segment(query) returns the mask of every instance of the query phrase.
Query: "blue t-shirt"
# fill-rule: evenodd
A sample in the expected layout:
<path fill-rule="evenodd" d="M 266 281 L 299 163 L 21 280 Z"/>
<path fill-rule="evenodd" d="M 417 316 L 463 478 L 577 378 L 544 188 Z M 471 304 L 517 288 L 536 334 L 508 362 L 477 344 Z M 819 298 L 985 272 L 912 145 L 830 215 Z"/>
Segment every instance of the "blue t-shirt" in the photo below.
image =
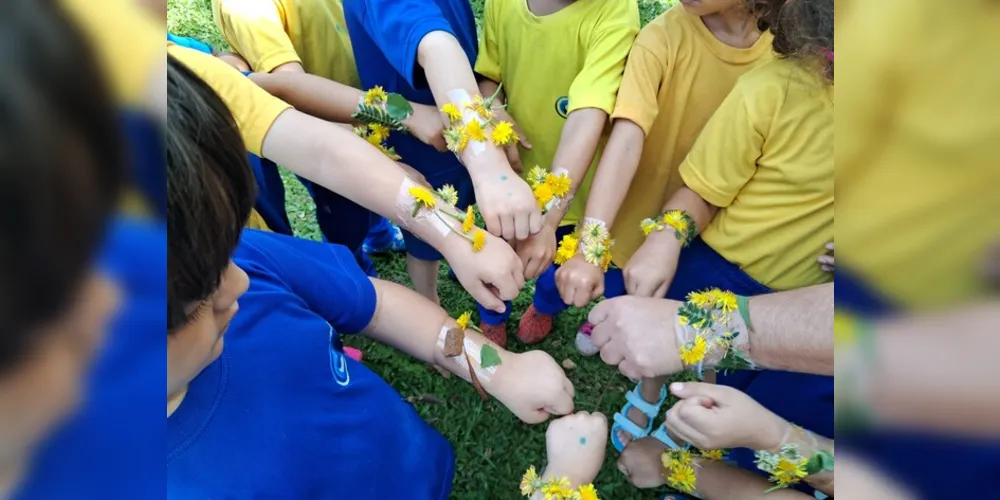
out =
<path fill-rule="evenodd" d="M 120 218 L 113 223 L 98 259 L 100 267 L 118 283 L 122 298 L 121 310 L 110 325 L 101 351 L 97 356 L 85 382 L 84 399 L 78 412 L 52 434 L 40 448 L 21 486 L 13 498 L 28 500 L 52 500 L 72 498 L 133 499 L 161 497 L 165 487 L 162 449 L 166 426 L 163 418 L 166 339 L 166 261 L 167 231 L 163 224 Z"/>
<path fill-rule="evenodd" d="M 377 302 L 374 288 L 346 248 L 246 229 L 233 261 L 248 273 L 251 283 L 225 336 L 223 353 L 190 384 L 186 396 L 167 424 L 167 463 L 168 497 L 180 499 L 265 498 L 370 499 L 387 498 L 444 499 L 449 495 L 455 461 L 449 442 L 425 422 L 398 393 L 370 369 L 342 354 L 338 333 L 361 331 L 371 322 Z"/>
<path fill-rule="evenodd" d="M 477 55 L 477 35 L 473 13 L 468 0 L 344 0 L 344 12 L 361 82 L 366 89 L 380 84 L 387 92 L 396 92 L 415 103 L 436 105 L 417 60 L 418 44 L 426 34 L 436 31 L 448 32 L 458 40 L 467 56 L 470 66 L 474 66 Z M 403 160 L 426 176 L 431 183 L 442 174 L 465 169 L 451 152 L 441 153 L 408 134 L 395 133 L 390 136 L 389 145 L 394 147 Z"/>

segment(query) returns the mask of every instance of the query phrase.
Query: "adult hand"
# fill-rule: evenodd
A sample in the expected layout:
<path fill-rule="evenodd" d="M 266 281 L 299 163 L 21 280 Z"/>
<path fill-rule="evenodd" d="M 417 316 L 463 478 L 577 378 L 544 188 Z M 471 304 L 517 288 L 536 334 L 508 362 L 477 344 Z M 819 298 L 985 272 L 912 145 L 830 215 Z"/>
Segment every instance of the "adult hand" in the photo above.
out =
<path fill-rule="evenodd" d="M 681 243 L 677 240 L 672 232 L 664 231 L 658 231 L 649 235 L 641 246 L 631 257 L 623 270 L 623 275 L 627 293 L 634 296 L 661 298 L 665 296 L 674 277 L 681 248 Z"/>
<path fill-rule="evenodd" d="M 573 412 L 574 387 L 562 369 L 550 355 L 542 351 L 531 351 L 517 354 L 505 352 L 502 363 L 498 368 L 487 390 L 520 419 L 526 423 L 532 424 L 544 422 L 552 415 L 565 415 Z"/>
<path fill-rule="evenodd" d="M 513 300 L 524 286 L 523 266 L 517 255 L 507 242 L 486 232 L 486 245 L 478 252 L 473 252 L 470 242 L 456 234 L 449 234 L 445 243 L 445 248 L 441 250 L 462 286 L 476 301 L 488 309 L 501 313 L 506 310 L 504 300 Z"/>
<path fill-rule="evenodd" d="M 546 270 L 552 263 L 556 248 L 556 229 L 545 223 L 541 231 L 530 236 L 524 240 L 514 242 L 514 248 L 524 267 L 524 279 L 536 278 Z"/>
<path fill-rule="evenodd" d="M 604 293 L 604 272 L 598 267 L 587 262 L 582 255 L 576 255 L 560 267 L 556 272 L 556 284 L 562 299 L 565 303 L 577 307 L 584 307 Z"/>
<path fill-rule="evenodd" d="M 617 366 L 622 374 L 634 380 L 678 373 L 684 369 L 679 356 L 676 340 L 676 313 L 682 303 L 667 299 L 622 296 L 604 301 L 596 305 L 589 314 L 589 321 L 594 325 L 591 337 L 592 344 L 601 350 L 601 358 L 608 364 Z"/>
<path fill-rule="evenodd" d="M 494 109 L 495 120 L 500 121 L 507 121 L 511 123 L 519 139 L 517 143 L 511 144 L 504 147 L 504 150 L 512 169 L 519 174 L 523 173 L 524 169 L 520 157 L 518 146 L 522 147 L 527 150 L 531 150 L 532 146 L 526 137 L 523 131 L 504 108 Z"/>
<path fill-rule="evenodd" d="M 560 479 L 564 477 L 568 479 L 573 487 L 592 483 L 599 472 L 604 460 L 608 435 L 608 425 L 606 416 L 598 412 L 590 413 L 583 411 L 554 420 L 550 423 L 546 432 L 547 464 L 543 476 L 547 478 Z"/>
<path fill-rule="evenodd" d="M 542 215 L 530 187 L 522 178 L 512 171 L 506 158 L 501 151 L 490 146 L 485 150 L 478 153 L 470 152 L 471 145 L 463 155 L 473 182 L 478 206 L 487 226 L 488 231 L 507 240 L 522 240 L 542 229 Z"/>
<path fill-rule="evenodd" d="M 674 406 L 667 411 L 665 424 L 670 433 L 698 448 L 708 450 L 743 447 L 758 450 L 777 450 L 789 425 L 786 421 L 761 405 L 743 392 L 733 388 L 714 384 L 696 382 L 672 383 L 669 390 L 680 399 Z"/>
<path fill-rule="evenodd" d="M 427 105 L 412 103 L 413 113 L 407 120 L 403 122 L 412 135 L 422 142 L 433 147 L 440 152 L 447 151 L 446 143 L 442 132 L 444 127 L 444 123 L 439 112 L 435 107 Z"/>

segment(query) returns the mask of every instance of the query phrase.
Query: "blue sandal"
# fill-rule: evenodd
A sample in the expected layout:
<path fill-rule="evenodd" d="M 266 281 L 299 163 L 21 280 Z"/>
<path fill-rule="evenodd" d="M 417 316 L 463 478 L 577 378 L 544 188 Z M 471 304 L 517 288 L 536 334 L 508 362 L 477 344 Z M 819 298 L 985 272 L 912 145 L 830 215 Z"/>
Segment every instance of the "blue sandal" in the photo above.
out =
<path fill-rule="evenodd" d="M 685 444 L 683 447 L 678 445 L 669 435 L 666 431 L 665 425 L 661 425 L 650 436 L 658 440 L 673 450 L 688 449 L 690 448 L 690 444 Z"/>
<path fill-rule="evenodd" d="M 648 436 L 653 429 L 654 421 L 667 397 L 667 391 L 666 386 L 662 387 L 659 401 L 654 405 L 645 401 L 641 395 L 641 380 L 633 390 L 625 394 L 627 402 L 619 413 L 614 414 L 614 423 L 611 429 L 611 442 L 620 453 L 625 447 L 618 436 L 618 431 L 622 431 L 632 435 L 633 440 Z M 626 416 L 632 407 L 639 409 L 649 420 L 645 429 L 639 427 Z"/>

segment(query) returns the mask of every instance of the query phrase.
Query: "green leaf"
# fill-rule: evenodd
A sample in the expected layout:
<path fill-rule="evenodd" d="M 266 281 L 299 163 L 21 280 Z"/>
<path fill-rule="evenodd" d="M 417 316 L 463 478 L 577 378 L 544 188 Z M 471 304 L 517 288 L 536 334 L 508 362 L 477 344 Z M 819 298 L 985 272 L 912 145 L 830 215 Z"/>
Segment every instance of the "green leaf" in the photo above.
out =
<path fill-rule="evenodd" d="M 401 122 L 409 117 L 413 114 L 413 109 L 411 103 L 401 95 L 396 93 L 389 93 L 386 104 L 386 110 L 389 116 L 397 122 Z"/>
<path fill-rule="evenodd" d="M 834 456 L 825 450 L 820 450 L 809 459 L 804 468 L 807 474 L 811 475 L 826 471 L 834 471 Z"/>
<path fill-rule="evenodd" d="M 489 345 L 484 345 L 481 349 L 481 368 L 487 368 L 500 365 L 502 362 L 496 349 Z"/>

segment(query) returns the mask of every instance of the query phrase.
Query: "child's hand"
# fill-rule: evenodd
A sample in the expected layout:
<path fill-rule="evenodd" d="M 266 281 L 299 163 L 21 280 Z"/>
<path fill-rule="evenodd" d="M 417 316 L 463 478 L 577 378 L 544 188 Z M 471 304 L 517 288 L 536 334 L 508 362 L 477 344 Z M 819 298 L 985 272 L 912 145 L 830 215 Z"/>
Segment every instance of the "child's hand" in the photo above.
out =
<path fill-rule="evenodd" d="M 670 384 L 671 393 L 682 399 L 667 411 L 665 424 L 672 434 L 699 448 L 708 450 L 741 447 L 757 450 L 774 450 L 781 445 L 788 423 L 737 389 L 708 383 L 686 382 Z"/>
<path fill-rule="evenodd" d="M 834 272 L 835 267 L 834 247 L 834 243 L 832 242 L 826 245 L 827 254 L 819 257 L 817 261 L 820 265 L 823 271 L 828 272 Z"/>
<path fill-rule="evenodd" d="M 507 160 L 498 149 L 491 153 L 488 149 L 479 156 L 487 156 L 493 160 L 486 164 L 470 166 L 469 171 L 473 181 L 478 206 L 490 233 L 506 240 L 522 240 L 539 231 L 542 225 L 542 215 L 530 186 L 519 176 L 512 171 Z"/>
<path fill-rule="evenodd" d="M 647 236 L 645 241 L 630 259 L 623 270 L 623 274 L 627 293 L 635 296 L 661 298 L 665 297 L 667 291 L 674 277 L 681 248 L 681 244 L 670 231 L 659 231 Z"/>
<path fill-rule="evenodd" d="M 547 461 L 544 477 L 556 479 L 567 478 L 573 487 L 593 483 L 603 464 L 608 436 L 608 424 L 605 415 L 596 412 L 592 413 L 582 411 L 557 419 L 550 423 L 546 433 Z"/>
<path fill-rule="evenodd" d="M 439 112 L 435 107 L 426 105 L 413 103 L 413 114 L 403 123 L 407 128 L 417 139 L 426 144 L 434 147 L 437 151 L 442 152 L 447 151 L 445 140 L 442 133 L 444 123 Z"/>
<path fill-rule="evenodd" d="M 441 251 L 465 290 L 479 303 L 488 309 L 499 312 L 504 312 L 505 308 L 504 300 L 513 300 L 520 292 L 524 284 L 523 269 L 521 261 L 507 242 L 486 232 L 486 245 L 478 252 L 474 252 L 469 241 L 454 234 L 449 235 Z"/>
<path fill-rule="evenodd" d="M 666 483 L 663 477 L 663 470 L 661 455 L 667 447 L 655 438 L 646 438 L 630 441 L 621 454 L 617 462 L 617 467 L 631 484 L 637 488 L 643 489 L 658 488 Z"/>
<path fill-rule="evenodd" d="M 562 265 L 556 272 L 556 284 L 563 301 L 567 304 L 582 308 L 595 299 L 604 294 L 604 272 L 596 266 L 587 262 L 582 255 L 577 255 Z"/>
<path fill-rule="evenodd" d="M 552 262 L 556 249 L 556 229 L 546 224 L 540 231 L 524 240 L 514 242 L 514 248 L 524 267 L 524 276 L 525 280 L 536 278 L 546 270 Z"/>
<path fill-rule="evenodd" d="M 574 388 L 562 369 L 551 356 L 542 351 L 531 351 L 523 353 L 507 353 L 503 362 L 498 368 L 488 390 L 513 413 L 524 422 L 531 424 L 544 422 L 551 415 L 563 415 L 571 413 L 574 408 L 573 398 Z"/>

